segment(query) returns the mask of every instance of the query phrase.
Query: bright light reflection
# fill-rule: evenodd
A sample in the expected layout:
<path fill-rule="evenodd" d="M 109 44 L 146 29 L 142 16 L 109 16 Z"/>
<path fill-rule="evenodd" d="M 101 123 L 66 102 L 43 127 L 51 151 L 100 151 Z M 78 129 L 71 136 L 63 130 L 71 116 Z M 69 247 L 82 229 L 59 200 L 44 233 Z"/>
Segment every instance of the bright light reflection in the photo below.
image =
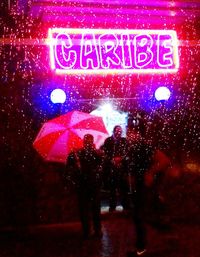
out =
<path fill-rule="evenodd" d="M 111 134 L 112 136 L 114 126 L 119 125 L 122 127 L 123 132 L 123 136 L 127 135 L 126 134 L 126 129 L 128 117 L 128 114 L 124 112 L 120 112 L 116 110 L 115 111 L 110 103 L 108 103 L 103 105 L 91 112 L 91 114 L 102 117 L 106 128 L 110 136 Z"/>
<path fill-rule="evenodd" d="M 107 103 L 105 104 L 100 107 L 102 111 L 103 112 L 107 113 L 112 111 L 113 109 L 111 104 L 109 103 Z"/>
<path fill-rule="evenodd" d="M 164 87 L 160 87 L 156 89 L 155 93 L 155 97 L 157 101 L 166 100 L 168 100 L 169 99 L 171 94 L 169 89 L 168 88 L 163 86 Z"/>
<path fill-rule="evenodd" d="M 64 103 L 66 100 L 66 96 L 65 92 L 61 89 L 56 89 L 52 91 L 50 96 L 52 103 L 56 104 L 57 103 Z"/>

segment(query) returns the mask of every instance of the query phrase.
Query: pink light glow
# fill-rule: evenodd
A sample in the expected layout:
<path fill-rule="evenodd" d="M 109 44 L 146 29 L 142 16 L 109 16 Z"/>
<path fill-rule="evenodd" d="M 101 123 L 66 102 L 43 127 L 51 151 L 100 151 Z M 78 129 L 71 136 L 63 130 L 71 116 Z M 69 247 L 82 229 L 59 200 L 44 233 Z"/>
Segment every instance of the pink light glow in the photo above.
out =
<path fill-rule="evenodd" d="M 95 29 L 74 29 L 54 28 L 49 30 L 49 34 L 48 43 L 50 47 L 50 56 L 51 68 L 59 74 L 79 74 L 126 73 L 176 73 L 179 67 L 178 46 L 178 42 L 176 32 L 171 30 L 117 30 Z"/>

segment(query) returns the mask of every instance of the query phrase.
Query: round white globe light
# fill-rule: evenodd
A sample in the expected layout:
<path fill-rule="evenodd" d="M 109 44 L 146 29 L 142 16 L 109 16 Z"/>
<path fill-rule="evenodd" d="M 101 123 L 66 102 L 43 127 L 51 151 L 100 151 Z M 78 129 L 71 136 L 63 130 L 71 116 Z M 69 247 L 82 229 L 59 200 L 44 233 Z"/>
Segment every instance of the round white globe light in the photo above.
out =
<path fill-rule="evenodd" d="M 66 96 L 65 92 L 61 89 L 56 89 L 52 91 L 50 96 L 52 103 L 56 104 L 57 103 L 64 103 L 66 100 Z"/>
<path fill-rule="evenodd" d="M 155 97 L 157 101 L 166 100 L 168 100 L 169 99 L 171 94 L 169 89 L 166 87 L 162 86 L 162 87 L 157 88 L 155 92 Z"/>

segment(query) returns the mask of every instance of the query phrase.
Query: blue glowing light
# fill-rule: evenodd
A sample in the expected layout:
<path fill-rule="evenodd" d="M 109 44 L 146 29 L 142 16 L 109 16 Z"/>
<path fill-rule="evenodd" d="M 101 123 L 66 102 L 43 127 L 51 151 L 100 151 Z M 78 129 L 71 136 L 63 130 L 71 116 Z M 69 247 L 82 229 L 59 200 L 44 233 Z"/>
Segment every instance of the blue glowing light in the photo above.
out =
<path fill-rule="evenodd" d="M 56 104 L 57 103 L 64 103 L 66 100 L 66 96 L 65 92 L 61 89 L 56 89 L 52 91 L 50 96 L 52 103 Z"/>
<path fill-rule="evenodd" d="M 160 87 L 156 89 L 155 93 L 155 97 L 157 101 L 166 100 L 168 100 L 169 99 L 171 94 L 169 89 L 168 88 L 163 86 L 164 87 Z"/>

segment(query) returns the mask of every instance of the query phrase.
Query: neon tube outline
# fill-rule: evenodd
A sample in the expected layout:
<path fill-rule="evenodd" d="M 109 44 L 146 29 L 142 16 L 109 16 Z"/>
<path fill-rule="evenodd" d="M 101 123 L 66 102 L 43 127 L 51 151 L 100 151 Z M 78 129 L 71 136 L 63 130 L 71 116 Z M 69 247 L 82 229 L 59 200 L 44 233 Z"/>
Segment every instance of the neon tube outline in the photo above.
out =
<path fill-rule="evenodd" d="M 50 57 L 51 69 L 54 70 L 58 74 L 118 74 L 116 73 L 123 74 L 127 74 L 134 73 L 145 74 L 152 73 L 156 74 L 163 73 L 175 73 L 178 71 L 179 65 L 178 47 L 179 45 L 176 31 L 172 30 L 142 30 L 142 34 L 140 30 L 133 30 L 111 29 L 91 29 L 57 28 L 50 28 L 48 32 L 48 38 L 46 41 L 50 48 Z M 86 34 L 87 33 L 91 34 L 91 33 L 95 34 L 108 33 L 114 34 L 115 33 L 125 35 L 131 34 L 144 35 L 158 34 L 159 35 L 169 35 L 172 37 L 173 49 L 173 61 L 176 68 L 170 69 L 167 68 L 163 69 L 154 69 L 150 68 L 144 69 L 87 69 L 89 70 L 83 69 L 57 69 L 55 64 L 54 53 L 54 47 L 57 42 L 55 38 L 53 38 L 53 33 L 63 33 L 78 34 L 82 33 Z"/>

